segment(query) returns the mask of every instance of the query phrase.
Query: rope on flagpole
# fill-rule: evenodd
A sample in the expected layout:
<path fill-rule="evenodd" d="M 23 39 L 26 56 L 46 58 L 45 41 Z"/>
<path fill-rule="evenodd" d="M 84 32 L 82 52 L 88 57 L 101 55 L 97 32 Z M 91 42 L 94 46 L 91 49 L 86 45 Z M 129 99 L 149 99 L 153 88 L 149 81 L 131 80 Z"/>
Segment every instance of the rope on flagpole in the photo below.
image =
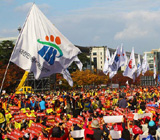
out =
<path fill-rule="evenodd" d="M 6 76 L 7 72 L 9 67 L 10 61 L 9 61 L 7 65 L 3 79 L 1 84 L 0 93 L 1 95 L 3 86 Z"/>

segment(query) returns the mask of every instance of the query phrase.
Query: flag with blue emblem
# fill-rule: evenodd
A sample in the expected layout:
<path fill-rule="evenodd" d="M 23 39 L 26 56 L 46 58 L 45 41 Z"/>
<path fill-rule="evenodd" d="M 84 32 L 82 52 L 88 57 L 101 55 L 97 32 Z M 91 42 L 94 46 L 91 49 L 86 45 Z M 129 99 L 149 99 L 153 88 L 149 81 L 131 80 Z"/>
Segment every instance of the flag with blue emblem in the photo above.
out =
<path fill-rule="evenodd" d="M 34 3 L 24 25 L 18 38 L 12 54 L 10 60 L 10 61 L 14 63 L 26 71 L 31 72 L 33 72 L 36 79 L 42 78 L 43 77 L 47 77 L 54 73 L 61 73 L 65 76 L 64 71 L 71 65 L 73 61 L 77 62 L 76 64 L 82 69 L 82 65 L 77 57 L 77 55 L 82 52 L 76 47 L 64 36 L 58 30 L 45 16 L 38 8 Z"/>

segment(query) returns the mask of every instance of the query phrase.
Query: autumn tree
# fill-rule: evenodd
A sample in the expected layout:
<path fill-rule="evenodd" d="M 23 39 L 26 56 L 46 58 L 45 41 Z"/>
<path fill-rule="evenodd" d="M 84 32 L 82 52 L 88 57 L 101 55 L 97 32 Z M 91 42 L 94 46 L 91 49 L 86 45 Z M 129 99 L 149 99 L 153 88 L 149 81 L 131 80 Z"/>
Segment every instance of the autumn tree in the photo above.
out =
<path fill-rule="evenodd" d="M 25 70 L 23 70 L 14 64 L 12 63 L 11 62 L 8 68 L 4 83 L 3 88 L 3 89 L 7 91 L 12 92 L 15 90 L 17 83 L 18 81 L 19 83 L 19 79 L 21 79 L 23 75 L 24 71 Z M 14 45 L 13 41 L 5 40 L 7 41 L 2 41 L 0 44 L 0 70 L 1 68 L 0 75 L 0 84 L 1 84 L 6 70 L 7 64 L 8 66 L 9 61 Z"/>
<path fill-rule="evenodd" d="M 71 74 L 75 85 L 77 86 L 81 86 L 85 87 L 87 85 L 96 85 L 103 84 L 107 84 L 108 80 L 108 77 L 105 75 L 101 75 L 92 73 L 90 70 L 80 71 L 76 70 L 78 71 L 74 72 Z"/>

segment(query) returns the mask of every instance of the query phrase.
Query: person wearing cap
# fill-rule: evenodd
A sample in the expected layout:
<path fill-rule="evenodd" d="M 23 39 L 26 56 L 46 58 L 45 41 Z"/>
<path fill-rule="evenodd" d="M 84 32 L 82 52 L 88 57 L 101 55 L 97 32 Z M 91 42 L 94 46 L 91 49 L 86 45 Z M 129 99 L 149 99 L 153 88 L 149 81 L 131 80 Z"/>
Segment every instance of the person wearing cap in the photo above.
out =
<path fill-rule="evenodd" d="M 103 132 L 100 128 L 100 126 L 98 120 L 93 120 L 91 124 L 91 126 L 94 132 L 93 136 L 94 138 L 94 140 L 101 140 L 102 137 L 103 139 Z"/>
<path fill-rule="evenodd" d="M 149 121 L 148 125 L 148 129 L 142 134 L 144 135 L 148 135 L 148 140 L 150 137 L 150 140 L 152 139 L 152 137 L 156 138 L 160 138 L 160 134 L 154 121 L 152 120 L 150 121 Z"/>

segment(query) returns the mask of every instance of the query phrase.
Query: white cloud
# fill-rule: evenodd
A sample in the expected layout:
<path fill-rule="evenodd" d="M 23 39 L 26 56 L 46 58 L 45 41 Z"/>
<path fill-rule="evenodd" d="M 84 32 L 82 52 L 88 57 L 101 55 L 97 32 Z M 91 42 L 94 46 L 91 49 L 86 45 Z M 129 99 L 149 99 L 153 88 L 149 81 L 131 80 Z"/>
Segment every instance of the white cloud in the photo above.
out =
<path fill-rule="evenodd" d="M 25 12 L 29 10 L 33 4 L 34 3 L 28 2 L 30 3 L 27 3 L 23 5 L 16 7 L 15 10 L 19 12 Z"/>
<path fill-rule="evenodd" d="M 100 36 L 94 36 L 93 41 L 96 42 L 100 40 Z"/>
<path fill-rule="evenodd" d="M 112 48 L 116 48 L 120 44 L 123 42 L 125 47 L 126 45 L 129 52 L 132 49 L 128 48 L 135 46 L 135 51 L 143 53 L 144 49 L 143 46 L 149 49 L 147 50 L 154 48 L 154 46 L 159 47 L 160 45 L 159 37 L 160 35 L 160 8 L 157 6 L 160 5 L 160 1 L 158 0 L 155 1 L 151 0 L 107 0 L 109 1 L 104 0 L 98 1 L 100 0 L 94 0 L 94 3 L 92 3 L 86 8 L 82 8 L 76 9 L 76 7 L 68 11 L 61 9 L 59 10 L 62 12 L 56 11 L 61 14 L 52 14 L 53 9 L 49 5 L 45 4 L 38 5 L 38 6 L 42 12 L 49 13 L 45 14 L 62 33 L 73 43 L 79 45 L 87 46 L 94 45 L 92 46 L 99 45 L 106 45 Z M 19 13 L 29 11 L 30 7 L 31 7 L 32 3 L 28 3 L 18 7 L 16 9 Z M 52 11 L 48 12 L 49 9 L 52 9 Z M 153 47 L 153 41 L 155 42 Z"/>
<path fill-rule="evenodd" d="M 11 3 L 15 1 L 16 0 L 3 0 L 4 2 Z"/>
<path fill-rule="evenodd" d="M 28 10 L 32 7 L 33 3 L 32 2 L 28 2 L 30 3 L 27 3 L 23 5 L 19 6 L 15 8 L 15 11 L 22 12 L 30 11 Z M 50 7 L 48 4 L 41 4 L 37 6 L 39 7 L 39 8 L 45 12 L 47 12 Z"/>
<path fill-rule="evenodd" d="M 3 29 L 0 31 L 0 35 L 1 37 L 14 36 L 18 34 L 18 30 L 16 29 Z"/>
<path fill-rule="evenodd" d="M 120 40 L 125 39 L 125 40 L 128 39 L 134 39 L 142 37 L 145 37 L 148 33 L 148 31 L 144 31 L 140 29 L 136 26 L 132 25 L 129 26 L 129 27 L 125 29 L 121 32 L 118 32 L 115 36 L 114 38 L 117 39 L 122 39 Z"/>

